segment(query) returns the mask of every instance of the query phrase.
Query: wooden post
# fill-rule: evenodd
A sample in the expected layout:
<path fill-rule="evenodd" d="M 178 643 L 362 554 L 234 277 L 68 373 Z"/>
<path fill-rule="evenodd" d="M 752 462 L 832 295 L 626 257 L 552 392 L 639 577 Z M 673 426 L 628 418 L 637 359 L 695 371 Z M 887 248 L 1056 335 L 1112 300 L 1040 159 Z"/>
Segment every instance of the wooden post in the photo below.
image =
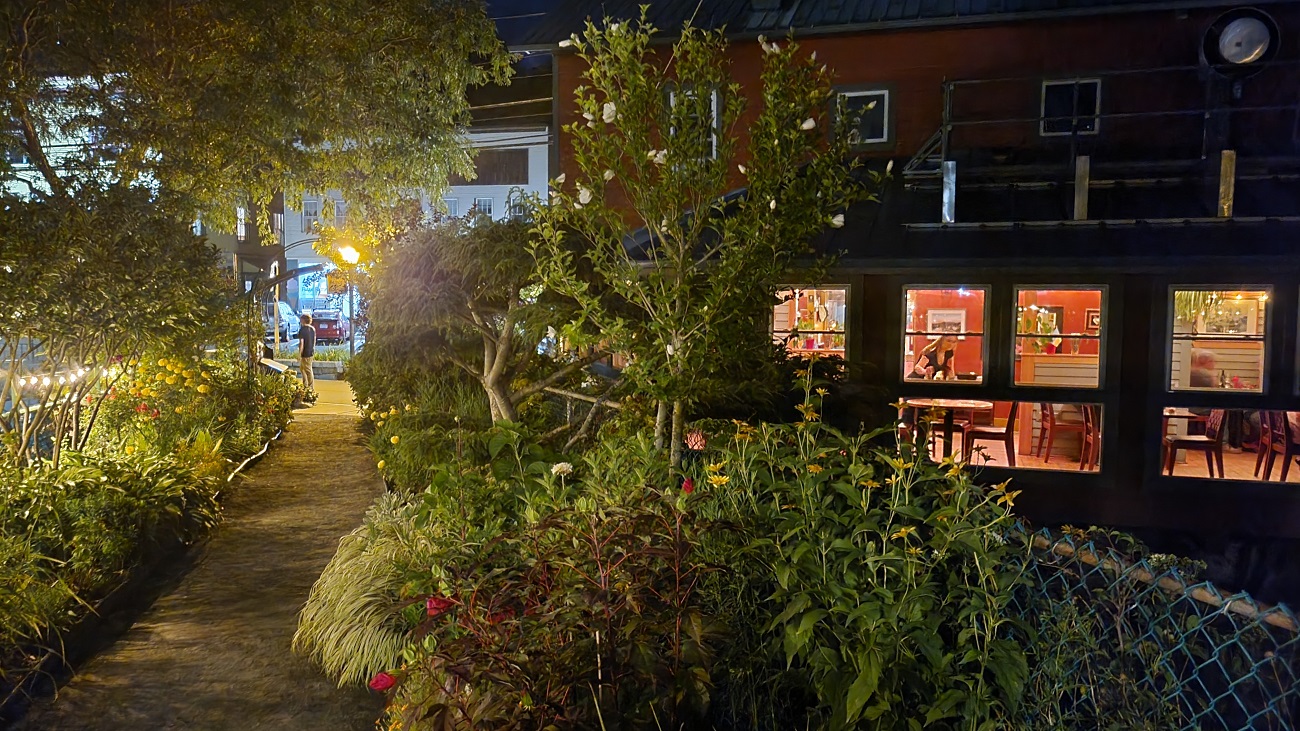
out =
<path fill-rule="evenodd" d="M 1086 155 L 1076 157 L 1074 184 L 1074 201 L 1073 220 L 1080 221 L 1088 219 L 1088 208 L 1090 177 L 1090 157 Z"/>

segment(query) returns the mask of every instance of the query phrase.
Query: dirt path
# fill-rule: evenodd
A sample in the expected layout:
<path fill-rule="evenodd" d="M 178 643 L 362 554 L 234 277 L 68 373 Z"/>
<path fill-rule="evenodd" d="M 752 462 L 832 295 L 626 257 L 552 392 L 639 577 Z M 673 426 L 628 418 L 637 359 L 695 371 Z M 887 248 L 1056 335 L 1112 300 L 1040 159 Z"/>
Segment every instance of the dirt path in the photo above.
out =
<path fill-rule="evenodd" d="M 226 499 L 226 517 L 178 587 L 161 597 L 120 640 L 86 664 L 55 700 L 36 706 L 16 728 L 23 731 L 214 730 L 371 730 L 381 709 L 380 701 L 363 690 L 340 690 L 306 662 L 289 652 L 297 614 L 310 588 L 334 552 L 339 538 L 354 528 L 383 486 L 368 452 L 361 446 L 356 415 L 315 413 L 302 411 L 285 435 Z"/>

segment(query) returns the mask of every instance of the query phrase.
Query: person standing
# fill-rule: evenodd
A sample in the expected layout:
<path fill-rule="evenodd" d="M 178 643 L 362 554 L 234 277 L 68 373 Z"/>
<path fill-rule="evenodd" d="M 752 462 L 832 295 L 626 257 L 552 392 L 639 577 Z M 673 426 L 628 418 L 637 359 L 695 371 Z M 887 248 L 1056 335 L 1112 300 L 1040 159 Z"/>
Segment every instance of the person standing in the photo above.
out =
<path fill-rule="evenodd" d="M 310 314 L 303 313 L 300 317 L 301 326 L 299 334 L 300 348 L 300 355 L 299 362 L 302 381 L 307 390 L 309 400 L 315 400 L 313 367 L 314 349 L 316 338 L 316 331 L 311 324 L 312 318 Z"/>

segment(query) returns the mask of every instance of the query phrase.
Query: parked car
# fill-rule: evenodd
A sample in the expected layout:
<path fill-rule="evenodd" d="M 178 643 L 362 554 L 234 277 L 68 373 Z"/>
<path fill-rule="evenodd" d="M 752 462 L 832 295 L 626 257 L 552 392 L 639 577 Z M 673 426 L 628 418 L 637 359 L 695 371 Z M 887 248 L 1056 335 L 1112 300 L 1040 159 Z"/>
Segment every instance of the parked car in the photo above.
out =
<path fill-rule="evenodd" d="M 299 317 L 288 303 L 280 301 L 276 303 L 264 303 L 263 308 L 263 317 L 266 338 L 273 337 L 277 329 L 277 318 L 280 340 L 288 340 L 297 337 L 300 329 Z M 275 315 L 278 309 L 278 318 Z"/>
<path fill-rule="evenodd" d="M 349 335 L 351 326 L 349 320 L 338 310 L 317 310 L 312 315 L 312 324 L 315 328 L 317 343 L 322 344 L 340 344 L 346 341 Z"/>

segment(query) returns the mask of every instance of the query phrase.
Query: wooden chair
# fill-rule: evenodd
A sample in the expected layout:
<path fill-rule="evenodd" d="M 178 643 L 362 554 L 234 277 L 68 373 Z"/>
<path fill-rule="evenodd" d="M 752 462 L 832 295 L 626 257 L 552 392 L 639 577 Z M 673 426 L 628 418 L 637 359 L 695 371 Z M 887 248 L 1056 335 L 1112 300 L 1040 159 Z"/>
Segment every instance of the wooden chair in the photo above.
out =
<path fill-rule="evenodd" d="M 1280 481 L 1285 482 L 1292 461 L 1300 456 L 1300 444 L 1296 444 L 1295 440 L 1296 436 L 1293 431 L 1286 412 L 1282 411 L 1267 411 L 1270 424 L 1270 436 L 1268 453 L 1264 468 L 1264 480 L 1270 480 L 1273 466 L 1278 455 L 1281 455 L 1283 460 Z"/>
<path fill-rule="evenodd" d="M 1082 434 L 1082 443 L 1079 470 L 1090 470 L 1095 469 L 1098 463 L 1101 442 L 1100 429 L 1101 431 L 1100 407 L 1092 404 L 1083 404 L 1084 428 Z"/>
<path fill-rule="evenodd" d="M 1272 436 L 1270 412 L 1266 411 L 1260 411 L 1260 432 L 1256 446 L 1257 459 L 1254 471 L 1254 476 L 1258 477 L 1264 464 L 1270 459 L 1272 452 Z"/>
<path fill-rule="evenodd" d="M 969 462 L 975 442 L 983 440 L 1003 442 L 1009 466 L 1016 467 L 1015 430 L 1015 424 L 1018 412 L 1019 402 L 1012 402 L 1008 419 L 1005 426 L 979 425 L 968 426 L 965 430 L 963 442 L 963 459 Z"/>
<path fill-rule="evenodd" d="M 1200 451 L 1205 453 L 1209 477 L 1215 477 L 1215 464 L 1217 463 L 1219 478 L 1224 476 L 1222 452 L 1225 410 L 1221 409 L 1213 409 L 1205 423 L 1205 434 L 1171 435 L 1164 436 L 1164 447 L 1165 467 L 1168 475 L 1173 475 L 1178 450 Z"/>
<path fill-rule="evenodd" d="M 1035 458 L 1045 453 L 1044 463 L 1050 462 L 1052 446 L 1057 435 L 1065 433 L 1076 433 L 1082 436 L 1085 430 L 1085 425 L 1083 421 L 1064 420 L 1058 419 L 1054 409 L 1054 405 L 1050 403 L 1040 403 L 1040 410 L 1041 414 L 1040 421 L 1038 447 L 1035 453 Z M 1083 461 L 1083 455 L 1081 454 L 1081 466 Z"/>

